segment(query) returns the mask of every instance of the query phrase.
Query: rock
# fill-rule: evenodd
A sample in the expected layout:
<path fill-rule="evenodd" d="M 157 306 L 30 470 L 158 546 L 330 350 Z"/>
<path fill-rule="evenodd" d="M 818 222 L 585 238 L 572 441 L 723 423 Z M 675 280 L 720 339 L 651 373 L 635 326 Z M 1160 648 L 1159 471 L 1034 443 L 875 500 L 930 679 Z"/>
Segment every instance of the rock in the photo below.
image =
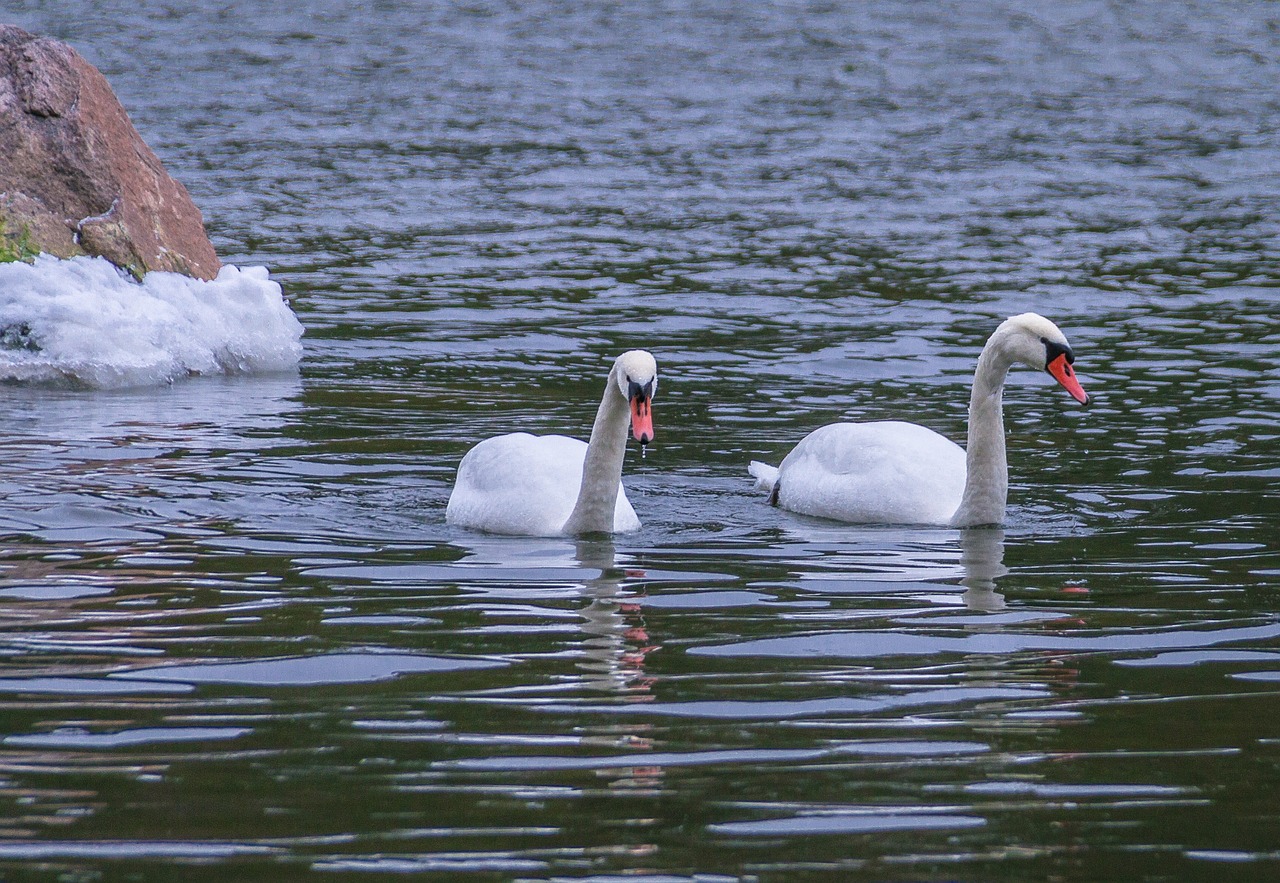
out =
<path fill-rule="evenodd" d="M 0 23 L 0 260 L 21 258 L 41 251 L 61 257 L 100 255 L 139 278 L 150 270 L 174 271 L 205 280 L 216 277 L 221 264 L 203 226 L 202 217 L 183 185 L 171 178 L 133 126 L 103 75 L 66 44 Z"/>

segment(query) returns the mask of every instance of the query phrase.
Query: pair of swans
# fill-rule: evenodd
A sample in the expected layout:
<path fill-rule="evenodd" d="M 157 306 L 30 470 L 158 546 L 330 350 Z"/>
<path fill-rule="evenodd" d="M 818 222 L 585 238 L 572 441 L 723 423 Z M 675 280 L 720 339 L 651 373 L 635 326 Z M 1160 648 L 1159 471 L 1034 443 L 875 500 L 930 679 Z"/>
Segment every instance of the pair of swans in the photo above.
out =
<path fill-rule="evenodd" d="M 1073 371 L 1074 353 L 1062 332 L 1050 320 L 1030 312 L 1005 320 L 989 338 L 978 359 L 970 401 L 967 451 L 939 434 L 916 424 L 895 421 L 829 424 L 809 433 L 776 468 L 753 460 L 748 469 L 774 504 L 794 512 L 854 523 L 943 524 L 959 527 L 998 524 L 1004 519 L 1008 479 L 1001 397 L 1008 369 L 1018 363 L 1047 372 L 1081 404 L 1089 400 Z M 588 443 L 558 435 L 537 437 L 522 432 L 483 440 L 463 457 L 445 516 L 450 524 L 498 533 L 543 536 L 634 530 L 641 525 L 620 483 L 628 427 L 643 447 L 654 438 L 651 407 L 657 387 L 657 366 L 651 354 L 638 350 L 625 353 L 614 362 Z"/>

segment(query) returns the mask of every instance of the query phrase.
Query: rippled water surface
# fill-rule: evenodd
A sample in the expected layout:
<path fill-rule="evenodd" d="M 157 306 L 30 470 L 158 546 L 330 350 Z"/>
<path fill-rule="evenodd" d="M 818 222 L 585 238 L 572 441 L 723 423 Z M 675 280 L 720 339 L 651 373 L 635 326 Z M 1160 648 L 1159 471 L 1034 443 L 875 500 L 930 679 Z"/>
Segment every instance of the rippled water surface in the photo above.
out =
<path fill-rule="evenodd" d="M 1280 874 L 1280 429 L 1280 183 L 1280 8 L 1270 3 L 466 3 L 183 4 L 16 1 L 3 18 L 69 41 L 106 73 L 143 134 L 196 198 L 224 260 L 272 268 L 307 330 L 301 371 L 114 392 L 8 386 L 0 397 L 0 877 L 17 879 L 350 880 L 410 873 L 447 880 L 1262 879 Z M 1091 405 L 1080 409 L 1042 373 L 1014 372 L 1006 396 L 1012 506 L 1003 531 L 849 527 L 773 510 L 750 486 L 748 460 L 777 461 L 806 431 L 833 420 L 907 417 L 961 440 L 975 355 L 998 319 L 1031 308 L 1056 319 L 1071 339 Z M 612 356 L 639 345 L 658 356 L 657 446 L 627 459 L 627 488 L 645 527 L 609 541 L 502 539 L 449 528 L 442 517 L 457 460 L 479 438 L 515 429 L 586 434 Z"/>

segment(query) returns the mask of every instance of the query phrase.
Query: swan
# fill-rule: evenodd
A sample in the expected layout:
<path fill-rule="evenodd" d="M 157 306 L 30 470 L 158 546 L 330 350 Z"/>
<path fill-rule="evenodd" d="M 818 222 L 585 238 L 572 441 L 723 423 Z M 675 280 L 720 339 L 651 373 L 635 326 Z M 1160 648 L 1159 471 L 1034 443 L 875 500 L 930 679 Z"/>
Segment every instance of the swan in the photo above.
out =
<path fill-rule="evenodd" d="M 461 460 L 446 510 L 446 523 L 495 533 L 538 536 L 574 535 L 586 533 L 636 530 L 641 524 L 620 483 L 628 424 L 643 450 L 654 437 L 651 406 L 657 387 L 656 359 L 645 350 L 631 350 L 618 357 L 612 367 L 588 442 L 560 435 L 535 436 L 521 431 L 486 439 L 474 446 Z"/>
<path fill-rule="evenodd" d="M 1053 322 L 1033 312 L 1007 318 L 990 337 L 979 356 L 970 400 L 967 451 L 937 433 L 917 424 L 895 421 L 829 424 L 812 432 L 790 452 L 777 468 L 755 460 L 748 466 L 758 489 L 769 490 L 771 503 L 795 512 L 856 523 L 942 524 L 964 527 L 1002 523 L 1005 514 L 1008 478 L 1002 410 L 1003 387 L 1008 370 L 1015 362 L 1046 371 L 1082 405 L 1089 400 L 1073 371 L 1074 354 L 1064 335 Z"/>

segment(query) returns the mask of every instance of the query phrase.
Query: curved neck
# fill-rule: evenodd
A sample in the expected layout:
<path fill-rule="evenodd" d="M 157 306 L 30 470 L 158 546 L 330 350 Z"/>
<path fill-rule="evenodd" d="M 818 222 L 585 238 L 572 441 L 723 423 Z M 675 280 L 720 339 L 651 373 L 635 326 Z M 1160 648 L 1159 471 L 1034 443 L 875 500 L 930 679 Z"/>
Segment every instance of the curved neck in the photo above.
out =
<path fill-rule="evenodd" d="M 966 481 L 960 505 L 951 520 L 952 526 L 961 527 L 998 524 L 1003 521 L 1007 497 L 1008 476 L 1002 408 L 1003 387 L 1011 361 L 1002 351 L 998 330 L 988 341 L 979 358 L 971 394 L 966 453 Z"/>
<path fill-rule="evenodd" d="M 574 508 L 563 529 L 566 534 L 612 532 L 630 419 L 628 403 L 618 388 L 615 366 L 610 373 L 601 403 L 597 412 L 584 460 L 581 484 Z"/>

